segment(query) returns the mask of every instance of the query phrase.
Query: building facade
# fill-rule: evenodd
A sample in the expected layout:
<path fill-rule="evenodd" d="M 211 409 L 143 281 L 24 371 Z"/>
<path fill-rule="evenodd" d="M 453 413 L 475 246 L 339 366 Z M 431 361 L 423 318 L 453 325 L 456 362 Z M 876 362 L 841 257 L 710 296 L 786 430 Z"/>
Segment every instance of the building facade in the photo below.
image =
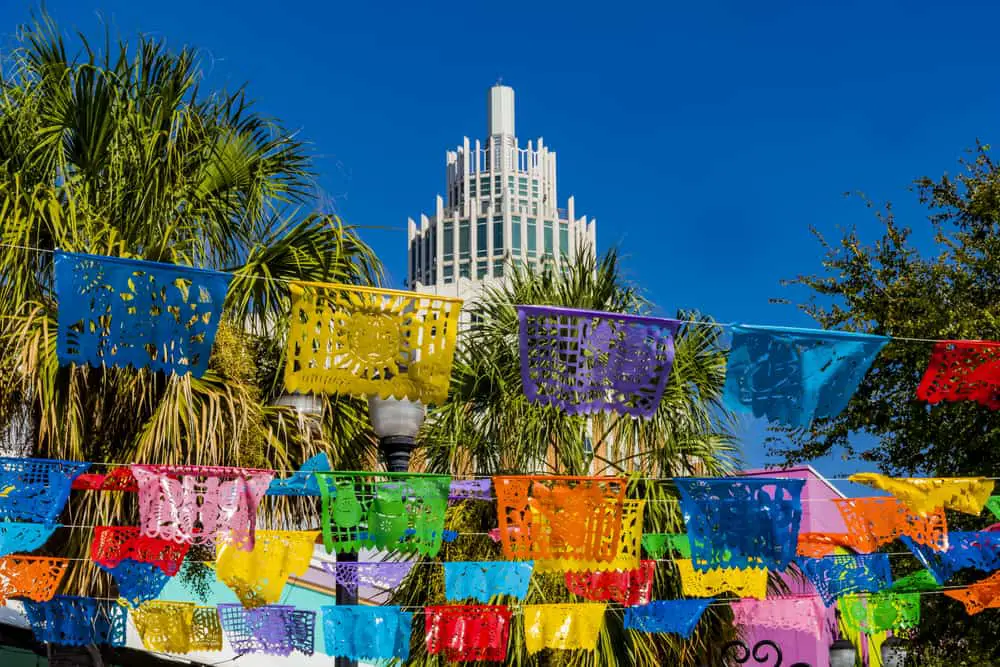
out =
<path fill-rule="evenodd" d="M 569 196 L 565 209 L 557 206 L 556 153 L 545 146 L 542 138 L 521 148 L 515 133 L 514 90 L 498 83 L 488 91 L 488 139 L 472 143 L 466 136 L 457 150 L 446 152 L 446 197 L 437 196 L 434 216 L 421 215 L 418 223 L 411 217 L 408 222 L 408 287 L 417 291 L 473 299 L 484 285 L 500 281 L 512 265 L 540 267 L 545 263 L 552 263 L 556 269 L 565 262 L 573 262 L 582 251 L 596 247 L 595 221 L 576 215 L 574 198 Z"/>

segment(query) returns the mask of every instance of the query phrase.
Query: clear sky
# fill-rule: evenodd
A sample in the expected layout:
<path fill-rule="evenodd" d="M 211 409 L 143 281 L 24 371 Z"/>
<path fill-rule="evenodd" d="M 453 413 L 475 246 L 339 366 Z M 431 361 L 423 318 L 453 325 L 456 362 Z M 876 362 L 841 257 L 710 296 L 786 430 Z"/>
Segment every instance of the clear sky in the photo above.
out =
<path fill-rule="evenodd" d="M 955 170 L 956 160 L 978 138 L 991 141 L 1000 115 L 999 58 L 989 29 L 1000 19 L 1000 5 L 986 2 L 729 1 L 621 3 L 531 2 L 396 3 L 232 0 L 150 2 L 127 0 L 48 0 L 47 8 L 66 30 L 79 28 L 99 40 L 102 21 L 126 37 L 141 31 L 202 49 L 210 86 L 248 84 L 260 110 L 282 119 L 313 144 L 322 190 L 349 223 L 397 227 L 363 233 L 387 265 L 393 286 L 402 286 L 406 268 L 405 220 L 433 210 L 435 195 L 444 191 L 444 153 L 468 137 L 485 135 L 485 91 L 500 77 L 517 91 L 517 131 L 523 141 L 540 136 L 558 152 L 560 207 L 574 193 L 578 211 L 597 218 L 599 246 L 620 246 L 630 278 L 642 285 L 663 314 L 695 307 L 721 320 L 803 326 L 810 322 L 792 307 L 769 304 L 769 298 L 802 296 L 779 286 L 779 280 L 819 269 L 820 249 L 808 230 L 811 224 L 830 236 L 855 223 L 870 235 L 878 230 L 861 203 L 842 194 L 862 190 L 878 201 L 892 199 L 903 219 L 920 226 L 924 218 L 907 188 L 914 177 Z M 29 14 L 29 4 L 7 0 L 3 19 L 8 36 Z M 758 427 L 748 429 L 746 444 L 750 463 L 762 462 Z"/>

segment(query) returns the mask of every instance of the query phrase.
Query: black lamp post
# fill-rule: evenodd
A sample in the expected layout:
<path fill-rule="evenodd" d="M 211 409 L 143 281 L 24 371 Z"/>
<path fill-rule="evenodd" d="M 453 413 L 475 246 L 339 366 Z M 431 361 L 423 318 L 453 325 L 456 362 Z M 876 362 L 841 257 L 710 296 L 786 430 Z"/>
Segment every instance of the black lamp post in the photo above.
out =
<path fill-rule="evenodd" d="M 370 420 L 378 438 L 380 451 L 390 472 L 407 472 L 412 452 L 416 445 L 416 436 L 425 416 L 425 408 L 421 403 L 407 400 L 395 399 L 381 399 L 375 395 L 368 398 Z M 338 605 L 357 605 L 357 592 L 343 587 L 338 583 L 336 589 L 336 601 Z M 357 552 L 346 552 L 337 554 L 337 562 L 357 562 L 358 556 Z M 335 667 L 356 667 L 357 663 L 351 659 L 338 657 L 335 662 Z"/>

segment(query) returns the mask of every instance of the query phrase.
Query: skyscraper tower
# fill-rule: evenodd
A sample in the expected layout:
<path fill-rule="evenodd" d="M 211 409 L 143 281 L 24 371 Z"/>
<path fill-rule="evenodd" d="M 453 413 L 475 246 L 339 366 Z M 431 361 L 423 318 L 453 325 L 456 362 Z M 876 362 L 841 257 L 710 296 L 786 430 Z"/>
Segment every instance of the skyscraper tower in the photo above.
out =
<path fill-rule="evenodd" d="M 487 104 L 488 136 L 484 144 L 477 140 L 472 144 L 467 137 L 457 149 L 446 153 L 447 185 L 446 200 L 438 195 L 434 216 L 421 215 L 419 224 L 410 218 L 408 222 L 408 286 L 417 291 L 474 299 L 483 285 L 503 280 L 504 273 L 513 264 L 539 266 L 549 261 L 557 268 L 576 259 L 581 252 L 596 246 L 595 221 L 576 217 L 574 198 L 569 196 L 565 209 L 557 206 L 556 153 L 548 149 L 541 138 L 521 149 L 515 133 L 514 89 L 498 83 L 489 89 Z"/>

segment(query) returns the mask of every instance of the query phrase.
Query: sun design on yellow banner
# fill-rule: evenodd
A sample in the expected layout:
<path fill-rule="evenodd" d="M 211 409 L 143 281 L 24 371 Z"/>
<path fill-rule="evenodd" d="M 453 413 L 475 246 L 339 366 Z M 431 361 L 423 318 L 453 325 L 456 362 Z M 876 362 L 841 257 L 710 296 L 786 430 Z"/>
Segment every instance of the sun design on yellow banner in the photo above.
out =
<path fill-rule="evenodd" d="M 289 391 L 373 395 L 435 403 L 443 402 L 447 396 L 462 300 L 402 291 L 343 285 L 301 282 L 291 284 L 292 310 L 288 341 L 285 383 Z"/>

